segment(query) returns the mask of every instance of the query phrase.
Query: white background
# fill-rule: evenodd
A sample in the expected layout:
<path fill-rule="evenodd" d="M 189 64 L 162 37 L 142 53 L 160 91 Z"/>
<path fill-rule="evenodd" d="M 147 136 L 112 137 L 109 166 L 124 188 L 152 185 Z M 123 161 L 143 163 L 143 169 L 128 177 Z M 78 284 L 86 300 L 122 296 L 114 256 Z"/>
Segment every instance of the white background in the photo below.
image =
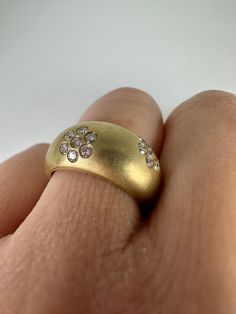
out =
<path fill-rule="evenodd" d="M 234 92 L 236 83 L 236 0 L 179 0 L 119 0 L 115 1 L 111 0 L 0 0 L 0 128 L 1 134 L 0 161 L 36 142 L 50 141 L 63 129 L 73 124 L 85 108 L 94 100 L 111 89 L 123 86 L 131 86 L 145 89 L 160 103 L 165 119 L 174 107 L 187 98 L 204 89 L 223 89 Z"/>

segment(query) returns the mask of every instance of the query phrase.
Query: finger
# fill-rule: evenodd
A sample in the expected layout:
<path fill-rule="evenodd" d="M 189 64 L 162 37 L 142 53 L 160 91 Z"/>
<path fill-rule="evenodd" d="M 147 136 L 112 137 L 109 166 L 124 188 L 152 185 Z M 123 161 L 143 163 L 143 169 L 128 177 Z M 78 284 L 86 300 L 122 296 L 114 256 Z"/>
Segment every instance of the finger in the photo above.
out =
<path fill-rule="evenodd" d="M 162 271 L 155 277 L 155 284 L 160 297 L 164 296 L 161 302 L 168 305 L 168 313 L 211 313 L 234 312 L 236 307 L 235 295 L 236 287 L 235 271 L 236 259 L 235 251 L 236 235 L 236 196 L 235 192 L 236 180 L 235 164 L 236 150 L 236 98 L 230 93 L 212 91 L 202 93 L 190 99 L 173 112 L 165 126 L 165 138 L 161 155 L 161 159 L 164 181 L 163 191 L 158 205 L 151 218 L 150 223 L 146 230 L 151 240 L 150 250 L 152 250 L 152 267 L 148 267 L 151 272 L 158 268 Z M 176 311 L 177 304 L 180 310 Z"/>
<path fill-rule="evenodd" d="M 37 305 L 43 310 L 50 304 L 55 313 L 62 313 L 62 309 L 74 307 L 81 313 L 90 312 L 92 307 L 102 304 L 105 294 L 109 295 L 111 287 L 115 287 L 116 283 L 126 281 L 126 273 L 124 263 L 131 268 L 130 259 L 124 261 L 118 257 L 123 251 L 131 234 L 136 230 L 139 214 L 139 210 L 135 202 L 129 195 L 112 184 L 103 180 L 102 178 L 81 172 L 63 170 L 55 173 L 46 188 L 35 208 L 16 232 L 8 249 L 7 256 L 15 254 L 19 258 L 8 260 L 8 269 L 18 268 L 20 261 L 24 260 L 24 269 L 18 272 L 19 284 L 14 283 L 14 291 L 17 290 L 17 297 L 19 304 L 24 297 L 24 288 L 31 285 L 35 287 L 27 297 L 28 304 Z M 81 120 L 99 120 L 117 123 L 139 134 L 155 149 L 157 154 L 161 146 L 163 127 L 161 113 L 154 100 L 147 94 L 139 90 L 127 88 L 123 88 L 114 91 L 104 96 L 94 103 L 82 117 Z M 12 287 L 5 273 L 1 279 L 4 284 L 0 290 L 0 300 L 7 296 L 7 291 L 11 291 L 12 301 L 15 296 L 12 292 Z M 123 294 L 122 284 L 118 284 L 117 289 Z M 23 274 L 28 267 L 31 271 L 29 275 Z"/>
<path fill-rule="evenodd" d="M 146 93 L 140 90 L 129 88 L 122 88 L 107 94 L 99 99 L 84 113 L 80 119 L 81 123 L 83 121 L 94 119 L 98 121 L 104 121 L 117 124 L 127 128 L 137 134 L 140 134 L 152 147 L 157 154 L 159 154 L 161 143 L 162 145 L 163 129 L 163 124 L 162 115 L 158 106 L 153 98 Z"/>
<path fill-rule="evenodd" d="M 35 205 L 47 183 L 47 179 L 44 173 L 44 161 L 48 145 L 46 144 L 38 144 L 20 153 L 4 162 L 0 166 L 0 238 L 14 231 L 18 227 Z"/>

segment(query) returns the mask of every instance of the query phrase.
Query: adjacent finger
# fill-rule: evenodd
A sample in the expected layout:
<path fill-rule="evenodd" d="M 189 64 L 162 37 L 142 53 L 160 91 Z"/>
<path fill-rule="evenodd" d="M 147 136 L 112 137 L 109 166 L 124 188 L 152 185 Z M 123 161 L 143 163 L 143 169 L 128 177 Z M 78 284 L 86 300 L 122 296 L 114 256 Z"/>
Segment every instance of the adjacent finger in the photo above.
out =
<path fill-rule="evenodd" d="M 236 180 L 235 162 L 236 154 L 236 98 L 231 94 L 223 92 L 212 91 L 199 94 L 187 101 L 172 113 L 165 126 L 165 138 L 161 155 L 161 159 L 164 181 L 162 193 L 159 203 L 151 218 L 150 223 L 145 230 L 150 242 L 150 258 L 149 265 L 150 273 L 156 270 L 155 285 L 158 294 L 157 298 L 163 307 L 168 306 L 168 313 L 234 313 L 236 308 L 235 294 L 236 288 L 235 269 L 236 261 L 235 249 L 236 237 L 236 196 L 235 192 Z"/>
<path fill-rule="evenodd" d="M 47 183 L 47 179 L 44 172 L 44 161 L 48 145 L 46 144 L 38 144 L 20 153 L 4 162 L 0 166 L 0 238 L 10 233 L 14 232 L 36 204 Z"/>

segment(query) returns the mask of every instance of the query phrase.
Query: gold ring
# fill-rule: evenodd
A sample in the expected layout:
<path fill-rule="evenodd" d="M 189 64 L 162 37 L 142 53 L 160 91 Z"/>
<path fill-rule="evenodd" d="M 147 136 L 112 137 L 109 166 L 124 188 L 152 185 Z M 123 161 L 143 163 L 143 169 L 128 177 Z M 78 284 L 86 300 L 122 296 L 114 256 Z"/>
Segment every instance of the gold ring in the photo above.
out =
<path fill-rule="evenodd" d="M 159 161 L 150 146 L 139 136 L 125 128 L 115 124 L 98 121 L 87 121 L 71 127 L 59 134 L 50 146 L 46 156 L 46 174 L 50 177 L 55 170 L 68 169 L 82 171 L 97 175 L 114 184 L 131 195 L 137 202 L 150 202 L 157 194 L 161 179 L 161 173 Z"/>

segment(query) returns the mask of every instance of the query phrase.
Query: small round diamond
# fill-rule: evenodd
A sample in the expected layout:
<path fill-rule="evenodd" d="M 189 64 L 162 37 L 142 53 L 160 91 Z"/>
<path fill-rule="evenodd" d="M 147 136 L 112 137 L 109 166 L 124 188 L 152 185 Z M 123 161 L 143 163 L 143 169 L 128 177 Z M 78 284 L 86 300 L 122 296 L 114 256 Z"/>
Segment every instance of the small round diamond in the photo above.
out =
<path fill-rule="evenodd" d="M 149 154 L 153 154 L 153 151 L 151 147 L 148 147 L 148 152 Z"/>
<path fill-rule="evenodd" d="M 140 142 L 138 145 L 140 153 L 142 154 L 146 154 L 147 152 L 147 147 L 145 143 L 144 142 Z"/>
<path fill-rule="evenodd" d="M 59 148 L 59 150 L 60 154 L 65 155 L 66 155 L 69 149 L 69 145 L 66 143 L 62 143 Z"/>
<path fill-rule="evenodd" d="M 71 151 L 70 149 L 67 155 L 68 160 L 72 163 L 74 163 L 78 160 L 79 156 L 78 152 L 77 151 L 72 149 Z"/>
<path fill-rule="evenodd" d="M 153 152 L 152 156 L 154 160 L 154 161 L 158 162 L 158 158 L 157 157 Z"/>
<path fill-rule="evenodd" d="M 82 138 L 80 137 L 74 137 L 71 141 L 70 143 L 71 147 L 75 148 L 79 148 L 82 144 Z"/>
<path fill-rule="evenodd" d="M 72 139 L 75 135 L 73 131 L 69 131 L 64 135 L 64 139 L 67 141 Z"/>
<path fill-rule="evenodd" d="M 84 158 L 88 158 L 92 155 L 93 151 L 93 147 L 90 145 L 86 145 L 86 144 L 82 146 L 81 145 L 80 151 L 80 155 Z"/>
<path fill-rule="evenodd" d="M 154 165 L 154 169 L 157 171 L 160 171 L 160 165 L 158 161 L 156 161 Z"/>
<path fill-rule="evenodd" d="M 85 140 L 86 138 L 87 143 L 92 143 L 96 141 L 97 137 L 96 133 L 94 132 L 90 132 L 85 135 Z"/>
<path fill-rule="evenodd" d="M 88 132 L 88 128 L 83 126 L 81 127 L 79 127 L 76 132 L 78 133 L 76 134 L 82 134 L 83 135 L 87 133 Z"/>
<path fill-rule="evenodd" d="M 148 155 L 146 159 L 146 163 L 149 168 L 152 168 L 154 165 L 154 161 L 151 155 Z"/>

